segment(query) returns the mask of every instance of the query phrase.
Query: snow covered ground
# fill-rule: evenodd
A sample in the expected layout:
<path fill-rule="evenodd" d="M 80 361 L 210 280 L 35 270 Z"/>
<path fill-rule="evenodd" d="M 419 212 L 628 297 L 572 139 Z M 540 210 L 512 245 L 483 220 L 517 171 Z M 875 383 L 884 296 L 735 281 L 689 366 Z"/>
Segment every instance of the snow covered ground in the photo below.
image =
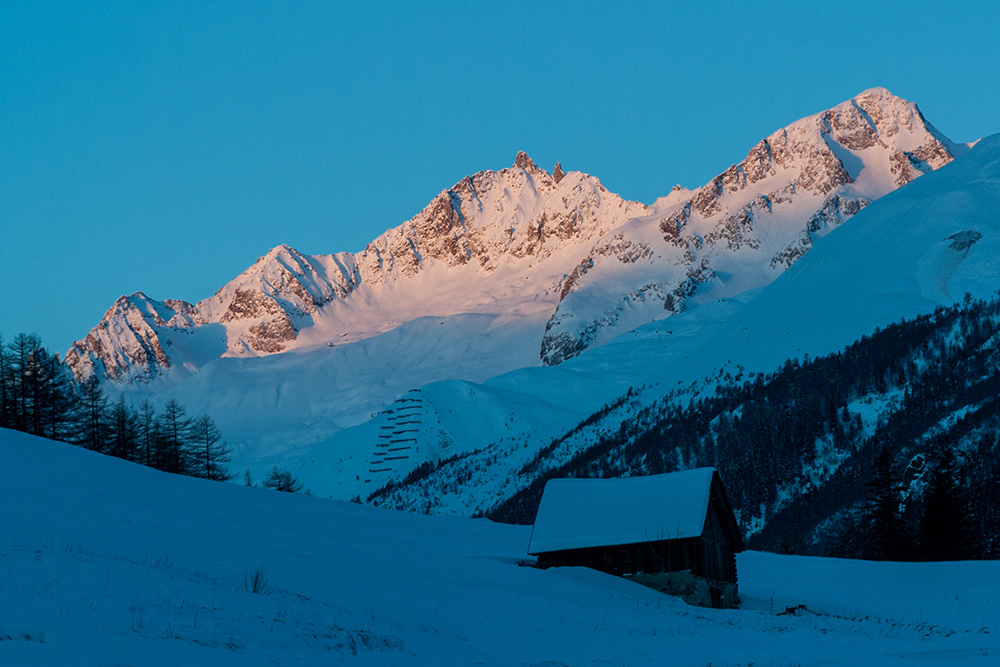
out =
<path fill-rule="evenodd" d="M 176 477 L 23 434 L 0 429 L 0 665 L 314 665 L 338 663 L 393 665 L 850 665 L 936 664 L 996 665 L 1000 651 L 1000 563 L 926 564 L 877 564 L 748 553 L 739 560 L 745 610 L 702 610 L 623 580 L 584 569 L 541 570 L 522 566 L 531 528 L 497 525 L 487 521 L 397 513 L 348 503 Z M 780 615 L 788 606 L 807 605 L 797 614 Z"/>

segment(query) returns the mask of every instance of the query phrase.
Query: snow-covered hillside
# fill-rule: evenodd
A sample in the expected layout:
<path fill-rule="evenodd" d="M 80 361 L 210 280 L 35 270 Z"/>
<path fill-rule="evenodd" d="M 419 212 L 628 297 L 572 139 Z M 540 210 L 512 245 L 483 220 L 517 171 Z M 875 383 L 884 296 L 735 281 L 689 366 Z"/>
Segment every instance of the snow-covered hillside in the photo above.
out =
<path fill-rule="evenodd" d="M 1000 287 L 1000 144 L 1000 134 L 984 139 L 960 159 L 869 205 L 851 221 L 816 242 L 812 250 L 773 283 L 753 295 L 707 303 L 666 320 L 641 327 L 557 367 L 521 369 L 479 385 L 440 383 L 421 389 L 426 410 L 442 415 L 443 433 L 466 444 L 466 454 L 412 488 L 394 493 L 387 501 L 392 505 L 470 514 L 486 510 L 532 481 L 523 469 L 541 449 L 607 404 L 616 404 L 612 418 L 572 432 L 551 452 L 552 466 L 597 440 L 600 428 L 617 428 L 621 421 L 671 390 L 681 390 L 693 383 L 725 382 L 749 372 L 770 372 L 789 358 L 832 353 L 880 327 L 961 300 L 965 294 L 989 299 Z M 316 454 L 301 470 L 318 487 L 329 463 Z M 373 438 L 363 426 L 344 432 L 341 437 Z M 307 472 L 310 464 L 318 466 L 315 477 Z"/>
<path fill-rule="evenodd" d="M 993 665 L 1000 654 L 992 638 L 1000 627 L 1000 566 L 995 562 L 904 564 L 850 562 L 747 553 L 738 560 L 744 610 L 702 610 L 621 579 L 578 568 L 546 570 L 523 567 L 530 529 L 465 519 L 430 517 L 173 476 L 31 436 L 0 429 L 0 639 L 0 664 L 11 665 L 273 665 L 323 665 L 341 661 L 377 665 L 646 665 L 864 665 L 909 664 Z M 797 614 L 777 615 L 803 603 Z"/>

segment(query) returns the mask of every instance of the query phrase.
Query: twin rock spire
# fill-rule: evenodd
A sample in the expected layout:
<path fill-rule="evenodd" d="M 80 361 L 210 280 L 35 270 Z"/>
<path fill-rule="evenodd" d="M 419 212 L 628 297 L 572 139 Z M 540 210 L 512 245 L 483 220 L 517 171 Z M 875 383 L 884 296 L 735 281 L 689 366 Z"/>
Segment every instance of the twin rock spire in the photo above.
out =
<path fill-rule="evenodd" d="M 519 151 L 516 156 L 515 160 L 514 167 L 523 169 L 527 171 L 537 171 L 538 169 L 529 156 L 523 151 Z M 553 170 L 552 175 L 556 183 L 560 182 L 565 175 L 559 162 L 557 162 Z"/>

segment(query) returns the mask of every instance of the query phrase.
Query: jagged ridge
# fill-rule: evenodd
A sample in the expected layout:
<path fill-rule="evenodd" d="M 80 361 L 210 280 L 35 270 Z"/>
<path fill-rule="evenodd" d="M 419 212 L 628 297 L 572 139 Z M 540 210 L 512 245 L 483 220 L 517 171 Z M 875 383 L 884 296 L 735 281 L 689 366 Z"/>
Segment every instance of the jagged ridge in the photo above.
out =
<path fill-rule="evenodd" d="M 567 279 L 559 306 L 547 324 L 540 355 L 546 365 L 558 364 L 590 346 L 651 319 L 661 319 L 683 310 L 694 295 L 730 296 L 767 284 L 809 250 L 813 240 L 849 218 L 873 200 L 946 163 L 966 147 L 953 144 L 925 120 L 916 105 L 877 87 L 823 112 L 796 122 L 759 142 L 741 163 L 733 165 L 680 202 L 675 196 L 652 215 L 601 241 Z"/>
<path fill-rule="evenodd" d="M 458 277 L 455 287 L 461 288 L 467 276 L 450 270 L 473 268 L 480 285 L 469 290 L 458 310 L 470 313 L 497 299 L 488 286 L 492 272 L 519 265 L 529 278 L 522 292 L 545 291 L 565 274 L 566 259 L 552 257 L 593 241 L 630 218 L 648 212 L 647 206 L 623 200 L 603 187 L 596 178 L 577 172 L 564 173 L 560 166 L 549 175 L 521 151 L 513 167 L 471 175 L 439 194 L 414 218 L 382 234 L 358 254 L 305 255 L 285 245 L 277 246 L 211 297 L 194 305 L 172 301 L 157 302 L 142 295 L 122 297 L 85 339 L 75 343 L 65 357 L 79 379 L 93 374 L 116 383 L 146 382 L 182 368 L 189 372 L 215 356 L 265 356 L 298 347 L 303 330 L 316 329 L 302 345 L 337 342 L 338 333 L 327 332 L 345 318 L 343 308 L 335 314 L 326 307 L 337 301 L 350 311 L 379 311 L 369 318 L 398 323 L 429 312 L 416 312 L 427 296 L 414 278 L 423 273 Z M 193 351 L 190 339 L 177 335 L 198 330 L 209 340 Z M 369 322 L 354 339 L 380 331 Z M 384 297 L 386 289 L 404 293 L 392 295 L 405 309 Z M 367 292 L 355 305 L 351 298 L 359 289 Z M 354 313 L 354 320 L 365 320 L 364 314 Z M 171 311 L 174 303 L 182 317 Z M 532 272 L 542 280 L 530 280 Z"/>

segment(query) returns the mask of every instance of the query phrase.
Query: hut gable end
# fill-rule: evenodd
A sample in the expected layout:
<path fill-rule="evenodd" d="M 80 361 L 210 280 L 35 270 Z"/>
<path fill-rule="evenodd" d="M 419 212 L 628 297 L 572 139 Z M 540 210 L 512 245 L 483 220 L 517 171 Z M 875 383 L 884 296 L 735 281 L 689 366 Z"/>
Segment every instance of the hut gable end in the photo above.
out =
<path fill-rule="evenodd" d="M 740 531 L 733 510 L 718 474 L 714 473 L 712 480 L 708 511 L 706 518 L 706 528 L 710 521 L 715 521 L 718 528 L 722 530 L 725 538 L 733 547 L 735 553 L 741 552 L 745 549 Z"/>

